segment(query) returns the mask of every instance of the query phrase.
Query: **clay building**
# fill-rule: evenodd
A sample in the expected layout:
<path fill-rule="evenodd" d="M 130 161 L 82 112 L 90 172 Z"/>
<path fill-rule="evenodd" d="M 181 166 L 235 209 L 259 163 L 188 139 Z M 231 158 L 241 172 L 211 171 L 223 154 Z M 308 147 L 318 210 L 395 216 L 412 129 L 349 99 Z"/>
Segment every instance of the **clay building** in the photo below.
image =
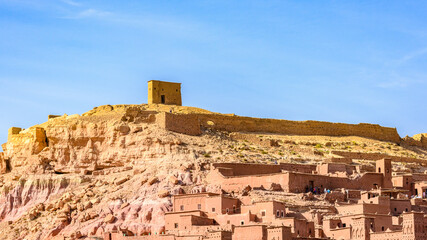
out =
<path fill-rule="evenodd" d="M 324 163 L 317 165 L 294 164 L 288 163 L 266 164 L 216 163 L 211 165 L 210 172 L 207 177 L 207 181 L 219 185 L 222 193 L 201 192 L 192 194 L 181 194 L 172 196 L 173 209 L 165 214 L 165 232 L 159 235 L 124 237 L 122 233 L 109 233 L 104 236 L 104 240 L 206 240 L 210 239 L 227 240 L 243 239 L 248 240 L 324 239 L 361 240 L 418 240 L 427 239 L 427 202 L 426 198 L 427 184 L 427 175 L 423 174 L 407 175 L 409 174 L 393 175 L 391 159 L 380 159 L 375 161 L 375 167 L 369 172 L 362 172 L 354 164 L 334 163 Z M 309 211 L 300 209 L 285 202 L 276 200 L 255 201 L 241 194 L 249 189 L 253 190 L 281 192 L 296 195 L 316 194 L 333 204 L 323 207 L 314 207 Z"/>
<path fill-rule="evenodd" d="M 151 80 L 149 81 L 148 82 L 148 104 L 161 104 L 176 105 L 181 106 L 182 104 L 181 91 L 181 83 L 168 82 L 155 80 Z"/>

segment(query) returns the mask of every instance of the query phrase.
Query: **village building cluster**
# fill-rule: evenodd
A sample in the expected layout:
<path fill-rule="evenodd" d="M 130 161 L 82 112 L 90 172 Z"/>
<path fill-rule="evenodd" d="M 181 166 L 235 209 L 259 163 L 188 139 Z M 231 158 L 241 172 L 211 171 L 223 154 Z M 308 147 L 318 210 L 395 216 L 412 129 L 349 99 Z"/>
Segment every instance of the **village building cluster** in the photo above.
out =
<path fill-rule="evenodd" d="M 207 177 L 208 182 L 217 184 L 221 187 L 222 193 L 202 192 L 172 196 L 173 210 L 165 215 L 165 232 L 144 236 L 124 236 L 123 232 L 106 233 L 104 240 L 164 239 L 169 240 L 218 239 L 225 240 L 236 239 L 259 240 L 316 239 L 394 240 L 416 240 L 427 239 L 427 203 L 426 199 L 427 183 L 427 174 L 415 174 L 393 173 L 391 159 L 381 159 L 376 161 L 375 172 L 366 172 L 354 165 L 339 163 L 325 163 L 318 165 L 281 163 L 271 164 L 214 163 Z M 302 195 L 306 201 L 312 200 L 313 195 L 322 196 L 332 204 L 323 206 L 309 205 L 302 210 L 297 206 L 274 200 L 253 202 L 247 193 L 253 190 L 272 192 L 282 192 Z"/>

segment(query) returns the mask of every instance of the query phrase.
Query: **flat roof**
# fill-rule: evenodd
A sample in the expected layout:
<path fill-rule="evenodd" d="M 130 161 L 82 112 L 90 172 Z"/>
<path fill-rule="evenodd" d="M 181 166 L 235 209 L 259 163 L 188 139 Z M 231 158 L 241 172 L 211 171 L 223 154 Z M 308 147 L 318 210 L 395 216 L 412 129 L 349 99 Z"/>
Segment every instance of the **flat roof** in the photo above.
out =
<path fill-rule="evenodd" d="M 159 80 L 150 80 L 147 82 L 158 82 L 169 83 L 176 84 L 180 84 L 182 83 L 176 82 L 171 82 Z"/>

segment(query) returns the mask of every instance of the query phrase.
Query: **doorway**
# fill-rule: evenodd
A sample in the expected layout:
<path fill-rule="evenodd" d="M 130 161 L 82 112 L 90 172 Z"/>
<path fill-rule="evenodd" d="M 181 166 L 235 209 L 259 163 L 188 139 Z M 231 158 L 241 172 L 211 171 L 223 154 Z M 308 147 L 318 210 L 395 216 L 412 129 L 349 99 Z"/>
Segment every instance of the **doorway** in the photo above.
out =
<path fill-rule="evenodd" d="M 161 95 L 161 103 L 164 104 L 165 104 L 165 95 Z"/>

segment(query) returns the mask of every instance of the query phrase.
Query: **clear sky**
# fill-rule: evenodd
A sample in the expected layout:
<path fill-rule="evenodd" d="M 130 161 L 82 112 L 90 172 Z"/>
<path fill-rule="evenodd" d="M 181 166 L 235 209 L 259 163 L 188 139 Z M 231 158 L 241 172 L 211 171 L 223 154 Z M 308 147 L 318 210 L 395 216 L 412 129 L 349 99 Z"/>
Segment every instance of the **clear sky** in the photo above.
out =
<path fill-rule="evenodd" d="M 368 122 L 396 128 L 402 137 L 427 131 L 427 1 L 236 1 L 228 0 L 160 1 L 92 1 L 76 0 L 48 1 L 26 0 L 20 1 L 0 0 L 0 143 L 7 141 L 7 128 L 14 126 L 26 128 L 46 121 L 48 114 L 81 114 L 96 106 L 108 104 L 138 104 L 147 102 L 146 82 L 151 79 L 182 82 L 183 104 L 208 109 L 212 111 L 248 116 L 297 120 L 315 120 L 350 123 Z"/>

